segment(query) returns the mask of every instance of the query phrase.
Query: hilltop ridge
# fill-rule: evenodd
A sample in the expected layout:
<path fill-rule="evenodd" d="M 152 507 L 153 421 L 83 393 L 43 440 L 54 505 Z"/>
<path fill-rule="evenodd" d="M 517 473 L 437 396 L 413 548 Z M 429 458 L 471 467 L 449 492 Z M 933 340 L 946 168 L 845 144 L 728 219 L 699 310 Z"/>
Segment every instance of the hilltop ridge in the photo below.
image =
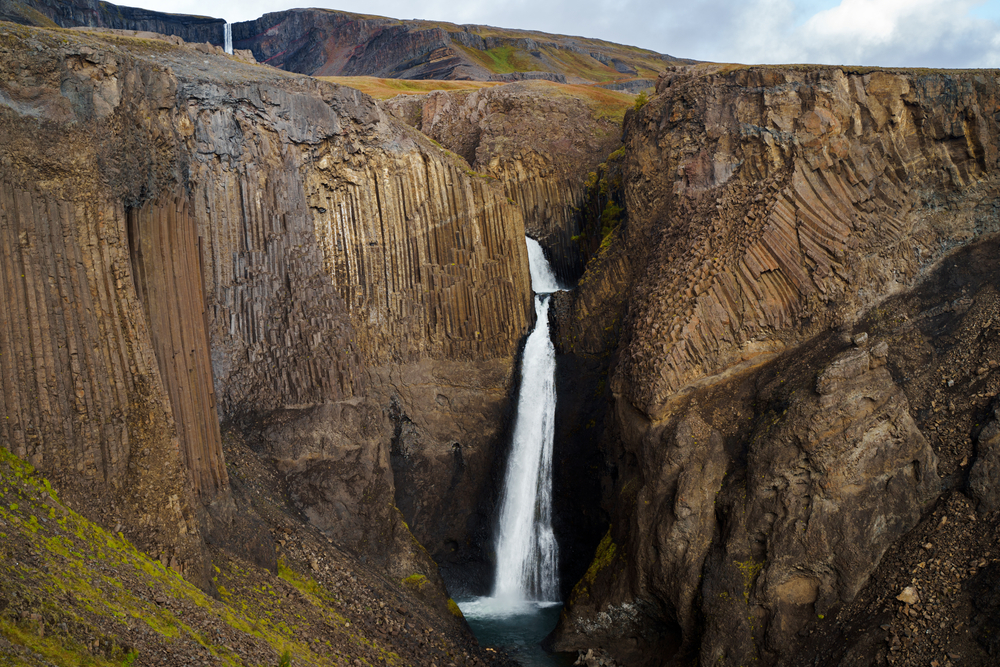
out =
<path fill-rule="evenodd" d="M 405 20 L 320 9 L 297 9 L 266 14 L 255 21 L 234 24 L 233 33 L 235 46 L 252 50 L 257 59 L 290 71 L 323 76 L 360 75 L 408 79 L 442 79 L 511 81 L 527 79 L 544 79 L 565 83 L 620 83 L 635 79 L 653 79 L 667 65 L 694 62 L 638 48 L 595 39 L 477 25 L 458 25 L 441 21 Z"/>

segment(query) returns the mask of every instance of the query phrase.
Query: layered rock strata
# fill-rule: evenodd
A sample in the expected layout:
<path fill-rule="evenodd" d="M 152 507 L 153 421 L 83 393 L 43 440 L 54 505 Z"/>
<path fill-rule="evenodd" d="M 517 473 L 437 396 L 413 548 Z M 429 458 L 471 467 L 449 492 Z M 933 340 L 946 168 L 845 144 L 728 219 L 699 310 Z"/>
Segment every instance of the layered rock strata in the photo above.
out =
<path fill-rule="evenodd" d="M 0 20 L 43 27 L 84 27 L 142 31 L 177 36 L 188 42 L 206 42 L 223 46 L 225 20 L 209 17 L 159 12 L 140 8 L 117 5 L 99 0 L 0 0 Z"/>
<path fill-rule="evenodd" d="M 257 20 L 233 24 L 234 44 L 241 48 L 251 49 L 258 60 L 291 71 L 323 76 L 371 76 L 408 79 L 511 80 L 540 78 L 578 83 L 636 77 L 643 71 L 647 77 L 654 75 L 667 63 L 690 62 L 652 52 L 596 40 L 525 31 L 417 20 L 408 21 L 322 9 L 295 9 L 265 14 Z"/>
<path fill-rule="evenodd" d="M 435 397 L 420 431 L 420 447 L 453 449 L 458 440 L 446 416 L 455 411 L 504 410 L 517 348 L 528 322 L 528 278 L 521 216 L 498 189 L 410 129 L 386 118 L 370 99 L 354 91 L 169 43 L 46 32 L 12 27 L 1 30 L 3 70 L 18 73 L 0 85 L 2 132 L 4 276 L 13 299 L 2 313 L 4 376 L 4 443 L 73 488 L 99 490 L 89 509 L 95 517 L 118 505 L 125 532 L 149 550 L 174 549 L 179 560 L 198 566 L 202 531 L 223 535 L 233 520 L 217 418 L 233 423 L 285 473 L 293 498 L 305 514 L 344 546 L 375 557 L 395 573 L 434 570 L 399 519 L 389 459 L 393 437 L 392 404 L 415 414 L 410 393 L 429 392 Z M 472 470 L 453 483 L 476 502 L 495 439 L 469 426 L 460 444 Z M 433 469 L 439 460 L 416 450 L 412 455 Z M 464 524 L 447 538 L 462 543 L 469 528 Z M 410 374 L 389 373 L 389 368 L 423 368 Z"/>
<path fill-rule="evenodd" d="M 941 332 L 928 324 L 917 346 L 879 318 L 885 299 L 912 290 L 955 248 L 989 239 L 1000 227 L 997 209 L 998 81 L 986 73 L 930 73 L 781 68 L 714 68 L 698 66 L 661 76 L 651 103 L 626 117 L 624 182 L 629 220 L 587 273 L 560 322 L 560 345 L 607 346 L 601 334 L 623 315 L 622 337 L 609 378 L 613 407 L 603 443 L 607 464 L 605 500 L 613 525 L 593 564 L 576 589 L 555 638 L 556 647 L 610 647 L 625 664 L 665 664 L 674 656 L 698 656 L 704 664 L 781 663 L 800 651 L 799 640 L 869 586 L 871 573 L 940 493 L 939 459 L 947 476 L 969 463 L 971 449 L 938 433 L 928 435 L 924 412 L 937 385 L 925 383 L 919 362 L 910 362 Z M 956 285 L 934 278 L 942 299 L 957 299 Z M 872 321 L 887 338 L 866 339 Z M 960 340 L 978 340 L 980 328 Z"/>

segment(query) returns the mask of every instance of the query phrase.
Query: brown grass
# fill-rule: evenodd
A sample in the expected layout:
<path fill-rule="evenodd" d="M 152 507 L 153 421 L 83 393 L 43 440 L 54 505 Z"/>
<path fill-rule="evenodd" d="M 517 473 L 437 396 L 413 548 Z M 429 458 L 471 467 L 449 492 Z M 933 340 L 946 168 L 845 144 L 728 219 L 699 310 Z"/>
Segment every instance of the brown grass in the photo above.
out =
<path fill-rule="evenodd" d="M 332 76 L 330 77 L 316 77 L 322 80 L 352 88 L 365 93 L 377 99 L 387 99 L 402 94 L 408 94 L 419 95 L 438 90 L 447 91 L 470 91 L 500 84 L 496 82 L 438 80 L 413 80 L 380 78 L 364 76 Z"/>
<path fill-rule="evenodd" d="M 634 105 L 636 96 L 623 92 L 610 90 L 596 86 L 584 84 L 561 84 L 545 81 L 539 81 L 536 85 L 545 86 L 547 95 L 573 97 L 583 100 L 591 109 L 595 119 L 606 119 L 621 124 L 626 110 Z"/>

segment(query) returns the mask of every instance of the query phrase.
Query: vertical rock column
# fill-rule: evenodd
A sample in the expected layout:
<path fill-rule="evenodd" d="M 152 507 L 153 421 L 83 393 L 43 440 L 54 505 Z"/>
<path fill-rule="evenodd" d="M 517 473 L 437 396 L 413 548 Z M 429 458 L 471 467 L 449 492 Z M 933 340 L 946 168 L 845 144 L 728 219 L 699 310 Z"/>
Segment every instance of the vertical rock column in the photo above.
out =
<path fill-rule="evenodd" d="M 100 216 L 77 205 L 0 183 L 0 346 L 0 439 L 13 453 L 53 472 L 69 470 L 114 486 L 128 462 L 129 429 L 126 423 L 130 392 L 136 389 L 133 374 L 151 360 L 138 351 L 130 360 L 128 318 L 118 297 L 115 261 L 106 246 L 97 243 L 97 236 L 114 235 Z M 101 281 L 91 279 L 96 271 L 102 271 Z"/>
<path fill-rule="evenodd" d="M 229 485 L 223 457 L 212 375 L 203 284 L 201 240 L 197 235 L 184 198 L 173 197 L 130 210 L 128 214 L 128 236 L 135 284 L 148 321 L 160 371 L 169 395 L 181 445 L 181 455 L 196 493 L 206 502 Z"/>
<path fill-rule="evenodd" d="M 131 284 L 124 210 L 94 196 L 82 201 L 61 198 L 41 190 L 0 181 L 0 360 L 0 445 L 40 468 L 76 510 L 106 525 L 121 521 L 125 534 L 147 552 L 164 554 L 193 582 L 209 588 L 208 570 L 171 418 L 171 411 L 141 308 Z M 166 332 L 159 320 L 153 320 L 154 331 Z"/>

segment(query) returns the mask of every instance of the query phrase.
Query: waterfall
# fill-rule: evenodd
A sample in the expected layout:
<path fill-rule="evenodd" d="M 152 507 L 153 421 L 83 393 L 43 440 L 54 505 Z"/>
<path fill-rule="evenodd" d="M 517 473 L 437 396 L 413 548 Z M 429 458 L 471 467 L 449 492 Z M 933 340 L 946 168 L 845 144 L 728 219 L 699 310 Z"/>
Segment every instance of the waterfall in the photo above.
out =
<path fill-rule="evenodd" d="M 532 289 L 537 294 L 549 294 L 561 289 L 555 276 L 544 254 L 542 247 L 536 240 L 526 237 L 529 262 L 529 270 Z"/>
<path fill-rule="evenodd" d="M 233 54 L 232 33 L 232 27 L 230 23 L 226 22 L 224 28 L 224 49 L 226 53 L 231 55 Z"/>
<path fill-rule="evenodd" d="M 549 331 L 548 314 L 552 293 L 561 289 L 538 243 L 527 237 L 530 276 L 535 298 L 536 323 L 525 344 L 513 438 L 505 477 L 498 522 L 494 587 L 491 596 L 457 599 L 460 608 L 480 642 L 485 646 L 502 648 L 520 664 L 528 666 L 564 664 L 561 660 L 550 657 L 539 644 L 556 624 L 562 605 L 558 600 L 557 545 L 551 524 L 552 506 L 552 470 L 555 406 L 555 353 Z"/>
<path fill-rule="evenodd" d="M 522 362 L 521 381 L 513 439 L 506 475 L 498 527 L 497 565 L 493 597 L 513 602 L 534 601 L 556 601 L 558 596 L 557 575 L 557 545 L 551 525 L 552 483 L 552 457 L 556 396 L 554 380 L 555 366 L 555 350 L 549 335 L 548 314 L 550 296 L 559 286 L 538 243 L 528 237 L 527 242 L 532 287 L 535 292 L 536 323 L 526 342 Z"/>

